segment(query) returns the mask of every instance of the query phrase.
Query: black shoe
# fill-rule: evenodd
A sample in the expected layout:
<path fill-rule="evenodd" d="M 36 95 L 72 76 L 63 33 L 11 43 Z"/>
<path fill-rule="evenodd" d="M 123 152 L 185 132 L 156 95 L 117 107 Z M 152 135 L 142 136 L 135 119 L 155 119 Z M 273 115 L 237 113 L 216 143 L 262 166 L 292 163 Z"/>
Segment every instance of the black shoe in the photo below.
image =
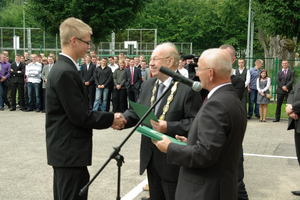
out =
<path fill-rule="evenodd" d="M 11 108 L 10 111 L 15 111 L 17 109 L 15 108 Z"/>
<path fill-rule="evenodd" d="M 34 110 L 32 109 L 29 109 L 25 110 L 25 112 L 30 112 Z"/>
<path fill-rule="evenodd" d="M 260 118 L 260 115 L 258 114 L 254 116 L 258 117 L 256 118 Z"/>
<path fill-rule="evenodd" d="M 279 122 L 280 120 L 275 119 L 273 122 Z"/>
<path fill-rule="evenodd" d="M 36 109 L 36 112 L 41 112 L 41 110 L 40 109 Z"/>
<path fill-rule="evenodd" d="M 251 119 L 252 116 L 248 115 L 247 114 L 247 118 L 250 119 Z"/>
<path fill-rule="evenodd" d="M 295 195 L 296 195 L 300 196 L 300 191 L 290 191 Z"/>

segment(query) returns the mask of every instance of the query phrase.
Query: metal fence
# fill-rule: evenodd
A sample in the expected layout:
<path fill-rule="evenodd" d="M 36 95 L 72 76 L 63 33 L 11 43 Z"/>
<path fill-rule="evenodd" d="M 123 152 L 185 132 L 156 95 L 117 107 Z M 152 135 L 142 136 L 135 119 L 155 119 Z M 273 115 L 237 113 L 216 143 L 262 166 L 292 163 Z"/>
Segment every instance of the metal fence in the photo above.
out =
<path fill-rule="evenodd" d="M 44 52 L 46 56 L 51 52 L 55 52 L 56 56 L 61 50 L 60 45 L 59 35 L 54 36 L 49 34 L 42 29 L 36 28 L 32 28 L 6 27 L 0 27 L 0 51 L 6 50 L 10 52 L 11 57 L 16 54 L 22 54 L 26 51 L 33 53 L 39 53 Z M 124 41 L 120 42 L 101 42 L 98 46 L 98 55 L 106 55 L 108 54 L 113 55 L 117 55 L 121 53 L 128 55 L 128 49 L 124 49 Z M 146 55 L 150 55 L 155 47 L 155 42 L 137 42 L 137 46 L 132 53 L 132 55 L 138 55 L 142 54 Z M 178 49 L 179 53 L 185 54 L 192 54 L 193 50 L 192 42 L 183 43 L 175 42 L 175 44 Z M 19 36 L 19 47 L 17 50 L 14 46 L 14 36 Z"/>

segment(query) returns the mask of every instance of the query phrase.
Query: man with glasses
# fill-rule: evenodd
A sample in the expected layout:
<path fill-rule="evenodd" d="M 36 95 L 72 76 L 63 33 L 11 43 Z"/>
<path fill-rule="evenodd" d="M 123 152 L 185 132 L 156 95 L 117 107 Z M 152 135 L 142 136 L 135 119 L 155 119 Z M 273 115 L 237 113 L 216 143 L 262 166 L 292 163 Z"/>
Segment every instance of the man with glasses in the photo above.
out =
<path fill-rule="evenodd" d="M 203 104 L 189 130 L 188 137 L 175 136 L 180 141 L 187 142 L 186 146 L 173 143 L 165 135 L 161 141 L 157 141 L 156 144 L 160 151 L 166 153 L 167 162 L 171 162 L 179 163 L 181 166 L 178 184 L 176 192 L 176 199 L 193 200 L 203 199 L 214 200 L 227 199 L 233 200 L 238 199 L 237 185 L 238 163 L 240 150 L 246 128 L 247 122 L 246 113 L 232 86 L 230 75 L 232 68 L 231 59 L 229 55 L 226 51 L 219 49 L 210 49 L 203 52 L 198 61 L 198 73 L 203 87 L 209 91 L 208 98 Z"/>
<path fill-rule="evenodd" d="M 162 66 L 166 67 L 173 71 L 176 71 L 179 63 L 179 55 L 175 46 L 170 43 L 164 43 L 157 46 L 152 53 L 149 65 L 152 74 L 155 78 L 148 79 L 142 86 L 138 103 L 150 107 L 161 94 L 170 87 L 170 89 L 155 108 L 155 113 L 159 121 L 157 122 L 151 120 L 152 128 L 155 130 L 173 137 L 177 134 L 181 134 L 186 136 L 197 113 L 202 103 L 202 100 L 199 92 L 193 91 L 190 87 L 179 82 L 172 83 L 173 79 L 159 71 Z M 178 163 L 169 163 L 167 160 L 166 155 L 158 150 L 150 138 L 142 135 L 140 153 L 140 174 L 143 174 L 147 168 L 147 173 L 151 199 L 160 200 L 174 200 L 179 172 L 179 167 Z M 140 119 L 132 109 L 128 109 L 123 115 L 127 121 L 126 128 L 134 126 Z"/>
<path fill-rule="evenodd" d="M 46 143 L 48 164 L 52 166 L 54 174 L 53 186 L 54 200 L 61 200 L 65 199 L 74 200 L 87 200 L 87 193 L 79 197 L 80 190 L 86 185 L 89 180 L 89 173 L 86 166 L 91 165 L 92 155 L 92 129 L 102 129 L 110 127 L 112 124 L 124 127 L 125 119 L 114 119 L 114 113 L 94 111 L 88 109 L 89 107 L 88 94 L 78 72 L 78 59 L 83 57 L 90 48 L 89 42 L 93 30 L 86 24 L 80 20 L 75 18 L 67 18 L 60 26 L 60 36 L 62 52 L 58 57 L 57 61 L 51 69 L 48 75 L 46 87 Z"/>

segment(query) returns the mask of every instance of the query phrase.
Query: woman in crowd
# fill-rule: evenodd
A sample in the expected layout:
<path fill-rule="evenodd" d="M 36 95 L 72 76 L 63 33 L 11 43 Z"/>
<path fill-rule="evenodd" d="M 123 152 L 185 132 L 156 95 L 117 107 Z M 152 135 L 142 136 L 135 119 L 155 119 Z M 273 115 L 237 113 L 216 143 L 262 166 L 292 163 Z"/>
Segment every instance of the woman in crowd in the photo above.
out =
<path fill-rule="evenodd" d="M 257 104 L 259 104 L 260 122 L 266 122 L 266 118 L 268 107 L 268 103 L 270 103 L 270 99 L 267 98 L 267 94 L 270 94 L 269 89 L 271 82 L 270 78 L 268 77 L 267 72 L 264 68 L 263 70 L 261 70 L 259 77 L 257 80 L 257 88 L 258 92 L 257 99 Z"/>

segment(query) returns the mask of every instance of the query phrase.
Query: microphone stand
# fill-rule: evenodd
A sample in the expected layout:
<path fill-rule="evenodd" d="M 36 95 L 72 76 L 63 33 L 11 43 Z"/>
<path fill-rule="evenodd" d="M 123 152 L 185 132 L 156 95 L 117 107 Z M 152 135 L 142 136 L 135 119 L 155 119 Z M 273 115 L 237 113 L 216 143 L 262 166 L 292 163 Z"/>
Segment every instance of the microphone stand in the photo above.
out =
<path fill-rule="evenodd" d="M 121 199 L 120 194 L 120 187 L 121 171 L 122 163 L 124 163 L 124 157 L 118 153 L 121 151 L 121 148 L 127 141 L 132 135 L 139 126 L 150 113 L 152 110 L 157 104 L 166 94 L 172 87 L 174 85 L 174 81 L 173 79 L 170 85 L 163 93 L 154 103 L 145 114 L 137 123 L 132 130 L 123 141 L 119 146 L 112 148 L 114 149 L 107 160 L 103 165 L 92 178 L 80 191 L 79 195 L 82 196 L 87 192 L 88 188 L 92 183 L 98 176 L 112 159 L 114 159 L 117 161 L 118 171 L 117 191 L 117 195 L 116 200 L 120 200 Z"/>

